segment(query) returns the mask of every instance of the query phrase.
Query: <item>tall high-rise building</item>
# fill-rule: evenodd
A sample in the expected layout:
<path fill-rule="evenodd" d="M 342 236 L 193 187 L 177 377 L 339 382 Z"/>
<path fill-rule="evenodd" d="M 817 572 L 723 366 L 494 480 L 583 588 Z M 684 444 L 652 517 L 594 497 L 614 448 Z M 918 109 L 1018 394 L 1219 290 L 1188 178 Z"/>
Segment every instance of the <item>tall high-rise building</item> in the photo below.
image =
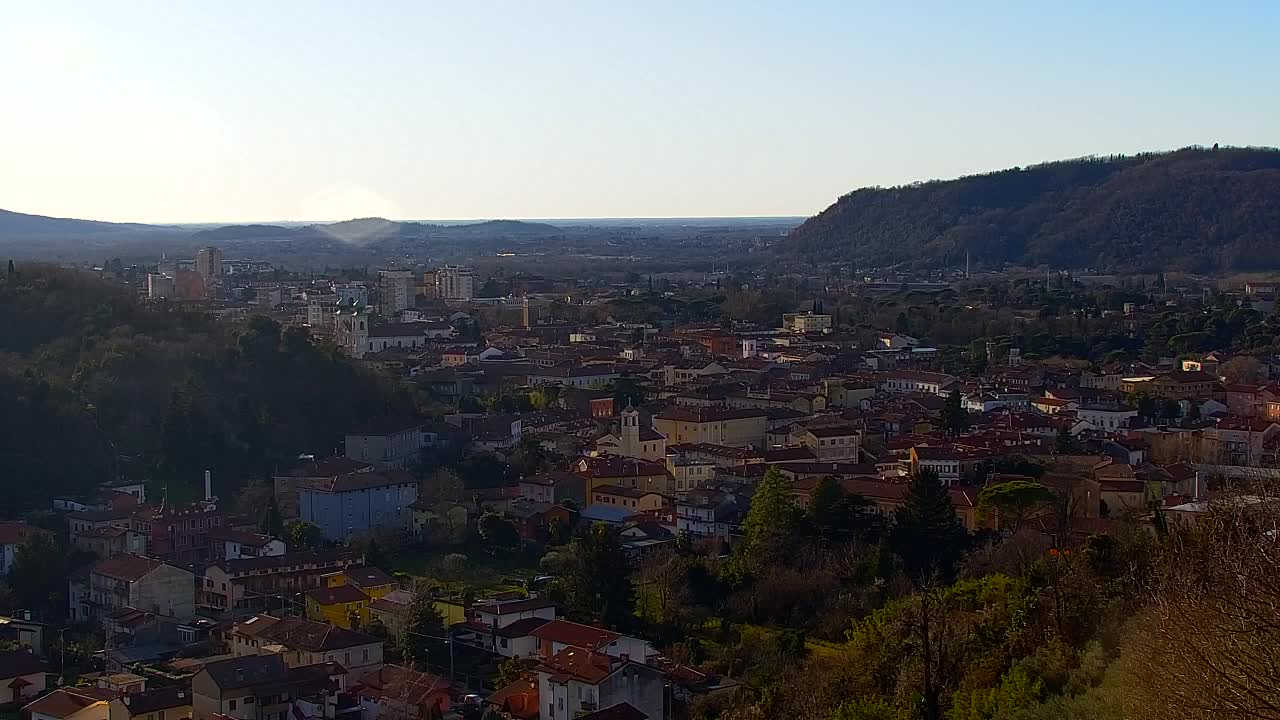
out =
<path fill-rule="evenodd" d="M 384 316 L 390 316 L 411 306 L 415 294 L 413 290 L 413 273 L 409 271 L 397 271 L 385 270 L 380 272 L 380 291 L 379 312 Z"/>
<path fill-rule="evenodd" d="M 423 281 L 418 294 L 430 299 L 434 299 L 439 297 L 439 290 L 436 270 L 429 270 L 423 273 Z"/>
<path fill-rule="evenodd" d="M 439 297 L 444 299 L 461 300 L 468 300 L 474 298 L 475 283 L 473 271 L 470 267 L 447 265 L 436 272 L 437 286 L 439 290 Z"/>
<path fill-rule="evenodd" d="M 220 277 L 222 273 L 223 253 L 219 248 L 210 246 L 202 248 L 197 251 L 195 262 L 196 272 L 207 280 Z"/>

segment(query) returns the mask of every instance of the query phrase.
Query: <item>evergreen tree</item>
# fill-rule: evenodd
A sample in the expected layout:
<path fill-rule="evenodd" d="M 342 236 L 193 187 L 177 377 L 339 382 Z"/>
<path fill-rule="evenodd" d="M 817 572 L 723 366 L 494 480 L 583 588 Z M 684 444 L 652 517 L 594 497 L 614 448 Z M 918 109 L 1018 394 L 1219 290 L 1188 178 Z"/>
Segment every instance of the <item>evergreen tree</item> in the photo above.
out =
<path fill-rule="evenodd" d="M 749 510 L 743 521 L 743 540 L 739 548 L 739 558 L 751 566 L 767 561 L 771 557 L 780 557 L 786 553 L 794 539 L 794 533 L 802 515 L 794 500 L 790 486 L 776 466 L 770 468 L 757 486 L 756 491 L 752 496 Z"/>
<path fill-rule="evenodd" d="M 570 615 L 583 622 L 597 622 L 611 628 L 627 628 L 634 622 L 634 589 L 631 582 L 632 567 L 617 535 L 612 529 L 601 523 L 596 523 L 577 535 L 569 547 L 565 571 L 560 578 L 559 589 Z"/>
<path fill-rule="evenodd" d="M 1055 451 L 1060 454 L 1067 454 L 1071 453 L 1074 447 L 1074 439 L 1070 432 L 1069 428 L 1063 427 L 1059 429 L 1055 442 Z"/>
<path fill-rule="evenodd" d="M 433 649 L 439 652 L 447 652 L 444 617 L 434 604 L 433 600 L 427 592 L 420 590 L 414 594 L 406 613 L 404 627 L 398 639 L 398 646 L 404 663 L 417 665 L 422 671 L 427 668 Z"/>
<path fill-rule="evenodd" d="M 808 517 L 812 532 L 819 539 L 835 543 L 848 542 L 854 540 L 874 541 L 881 532 L 880 516 L 871 510 L 871 504 L 862 495 L 846 493 L 834 479 L 828 476 L 820 479 L 811 492 L 808 507 Z"/>
<path fill-rule="evenodd" d="M 910 481 L 903 506 L 897 511 L 891 539 L 893 550 L 901 559 L 904 570 L 913 582 L 924 584 L 935 578 L 947 583 L 954 579 L 957 566 L 964 553 L 968 537 L 956 514 L 947 489 L 934 471 L 922 468 Z"/>
<path fill-rule="evenodd" d="M 276 497 L 273 491 L 259 523 L 259 532 L 273 537 L 280 538 L 284 535 L 285 527 L 282 514 Z"/>
<path fill-rule="evenodd" d="M 961 393 L 957 390 L 952 390 L 946 399 L 942 414 L 942 420 L 943 428 L 950 437 L 957 437 L 969 428 L 968 414 L 963 406 Z"/>
<path fill-rule="evenodd" d="M 49 532 L 35 532 L 27 536 L 17 547 L 8 579 L 15 592 L 16 599 L 22 608 L 39 610 L 46 620 L 61 618 L 66 608 L 67 577 L 69 570 L 67 566 L 67 555 Z"/>

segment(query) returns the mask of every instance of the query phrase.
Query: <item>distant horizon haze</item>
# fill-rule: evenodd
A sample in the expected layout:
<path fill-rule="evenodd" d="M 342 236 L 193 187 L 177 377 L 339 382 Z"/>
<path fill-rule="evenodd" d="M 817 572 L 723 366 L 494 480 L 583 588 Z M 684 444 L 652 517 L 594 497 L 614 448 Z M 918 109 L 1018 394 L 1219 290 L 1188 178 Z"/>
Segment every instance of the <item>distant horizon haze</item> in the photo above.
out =
<path fill-rule="evenodd" d="M 0 73 L 6 108 L 0 123 L 0 208 L 53 217 L 159 224 L 236 224 L 302 217 L 329 222 L 361 217 L 414 218 L 610 219 L 808 217 L 854 189 L 941 179 L 1083 156 L 1170 150 L 1190 145 L 1276 145 L 1280 96 L 1267 90 L 1280 68 L 1274 42 L 1280 6 L 1272 3 L 1077 3 L 1050 7 L 996 0 L 976 8 L 940 2 L 677 3 L 661 0 L 637 6 L 582 2 L 465 4 L 392 0 L 362 7 L 330 0 L 205 4 L 16 0 L 0 10 Z"/>

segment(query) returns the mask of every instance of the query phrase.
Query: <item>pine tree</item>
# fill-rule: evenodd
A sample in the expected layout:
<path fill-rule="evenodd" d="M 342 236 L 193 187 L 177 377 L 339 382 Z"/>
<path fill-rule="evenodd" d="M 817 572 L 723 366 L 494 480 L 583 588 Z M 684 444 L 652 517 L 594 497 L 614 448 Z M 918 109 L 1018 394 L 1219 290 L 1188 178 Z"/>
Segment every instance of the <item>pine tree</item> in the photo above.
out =
<path fill-rule="evenodd" d="M 273 491 L 259 523 L 259 532 L 278 538 L 283 536 L 285 527 L 282 514 L 277 499 Z"/>
<path fill-rule="evenodd" d="M 1068 454 L 1072 452 L 1074 445 L 1074 439 L 1070 432 L 1069 428 L 1063 427 L 1059 429 L 1055 442 L 1055 449 L 1058 454 Z"/>
<path fill-rule="evenodd" d="M 421 670 L 427 669 L 432 649 L 440 650 L 445 644 L 445 628 L 444 619 L 430 595 L 423 591 L 418 591 L 413 597 L 406 612 L 405 623 L 398 639 L 399 649 L 404 662 L 408 664 L 417 664 Z"/>
<path fill-rule="evenodd" d="M 626 628 L 633 624 L 635 603 L 634 590 L 631 581 L 632 566 L 616 533 L 604 524 L 596 523 L 575 537 L 568 550 L 570 559 L 567 572 L 561 576 L 559 587 L 571 615 L 582 622 L 599 623 L 612 628 Z"/>
<path fill-rule="evenodd" d="M 957 437 L 968 429 L 968 412 L 963 408 L 961 392 L 953 389 L 946 399 L 942 414 L 943 429 L 950 437 Z"/>
<path fill-rule="evenodd" d="M 895 525 L 891 536 L 893 550 L 901 558 L 904 570 L 912 581 L 922 585 L 935 578 L 949 583 L 954 577 L 957 566 L 964 553 L 968 537 L 955 512 L 948 491 L 935 472 L 922 468 L 910 481 L 904 504 L 895 515 Z"/>
<path fill-rule="evenodd" d="M 769 469 L 760 482 L 751 498 L 750 508 L 743 521 L 743 541 L 739 549 L 740 556 L 748 565 L 753 566 L 765 560 L 767 556 L 784 554 L 792 541 L 793 535 L 801 517 L 799 509 L 795 504 L 790 486 L 776 466 Z"/>

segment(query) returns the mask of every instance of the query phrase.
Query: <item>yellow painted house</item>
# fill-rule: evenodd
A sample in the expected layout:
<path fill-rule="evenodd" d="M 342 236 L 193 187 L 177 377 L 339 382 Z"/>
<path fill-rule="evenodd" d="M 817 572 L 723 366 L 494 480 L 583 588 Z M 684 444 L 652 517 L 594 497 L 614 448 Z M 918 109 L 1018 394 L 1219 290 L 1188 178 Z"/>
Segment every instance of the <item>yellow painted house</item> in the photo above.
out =
<path fill-rule="evenodd" d="M 353 629 L 352 616 L 357 617 L 359 627 L 365 627 L 371 619 L 370 604 L 398 588 L 395 581 L 381 570 L 371 567 L 356 567 L 322 576 L 323 587 L 306 592 L 306 615 L 308 619 L 328 623 L 346 629 Z"/>

